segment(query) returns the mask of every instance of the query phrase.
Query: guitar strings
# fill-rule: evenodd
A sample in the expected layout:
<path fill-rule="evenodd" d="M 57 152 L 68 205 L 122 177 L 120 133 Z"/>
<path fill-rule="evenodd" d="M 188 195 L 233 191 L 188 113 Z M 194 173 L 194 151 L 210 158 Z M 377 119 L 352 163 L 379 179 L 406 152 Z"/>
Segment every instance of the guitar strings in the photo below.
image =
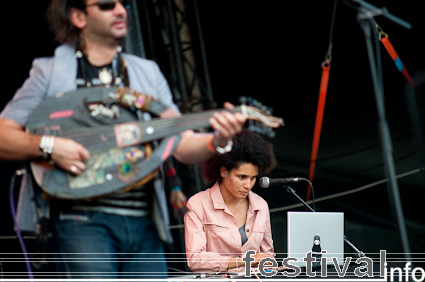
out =
<path fill-rule="evenodd" d="M 148 135 L 142 133 L 142 143 L 148 142 L 163 137 L 176 134 L 187 129 L 200 128 L 208 126 L 209 124 L 208 120 L 216 110 L 212 110 L 201 113 L 190 113 L 176 118 L 164 119 L 155 119 L 149 122 L 140 122 L 138 127 L 143 130 L 151 126 L 156 130 L 152 134 Z M 84 129 L 86 130 L 76 129 L 70 129 L 61 131 L 62 134 L 59 136 L 70 138 L 86 146 L 103 144 L 101 145 L 112 148 L 116 147 L 115 134 L 114 128 L 117 124 L 113 124 L 109 125 L 102 125 Z M 240 111 L 240 106 L 228 111 L 234 112 Z M 167 134 L 160 134 L 166 130 Z M 132 123 L 131 122 L 123 122 L 125 123 Z"/>

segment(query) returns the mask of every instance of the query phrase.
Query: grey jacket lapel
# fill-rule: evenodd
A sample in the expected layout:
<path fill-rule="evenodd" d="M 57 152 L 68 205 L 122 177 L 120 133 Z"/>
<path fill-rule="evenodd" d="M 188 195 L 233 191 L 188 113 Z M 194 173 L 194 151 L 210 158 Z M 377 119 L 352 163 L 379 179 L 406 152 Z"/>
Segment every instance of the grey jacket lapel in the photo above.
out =
<path fill-rule="evenodd" d="M 54 95 L 60 92 L 67 92 L 76 90 L 76 86 L 77 64 L 77 60 L 75 56 L 75 47 L 72 45 L 64 44 L 56 48 L 54 58 L 54 63 L 51 80 L 49 87 L 47 91 L 47 95 L 50 96 Z"/>

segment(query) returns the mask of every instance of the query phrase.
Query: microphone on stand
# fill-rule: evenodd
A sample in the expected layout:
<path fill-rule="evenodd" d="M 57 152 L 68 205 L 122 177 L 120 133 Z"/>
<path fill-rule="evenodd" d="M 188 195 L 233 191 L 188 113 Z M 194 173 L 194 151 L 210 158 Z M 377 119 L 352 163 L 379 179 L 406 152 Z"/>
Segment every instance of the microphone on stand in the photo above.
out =
<path fill-rule="evenodd" d="M 280 184 L 287 184 L 302 181 L 309 181 L 305 178 L 299 177 L 277 178 L 275 178 L 261 177 L 259 181 L 259 186 L 262 188 L 267 188 L 270 186 Z"/>
<path fill-rule="evenodd" d="M 320 238 L 319 234 L 316 234 L 314 237 L 313 245 L 312 250 L 312 257 L 316 258 L 315 259 L 315 260 L 312 264 L 312 268 L 315 268 L 320 267 L 321 259 L 322 255 L 321 251 Z"/>

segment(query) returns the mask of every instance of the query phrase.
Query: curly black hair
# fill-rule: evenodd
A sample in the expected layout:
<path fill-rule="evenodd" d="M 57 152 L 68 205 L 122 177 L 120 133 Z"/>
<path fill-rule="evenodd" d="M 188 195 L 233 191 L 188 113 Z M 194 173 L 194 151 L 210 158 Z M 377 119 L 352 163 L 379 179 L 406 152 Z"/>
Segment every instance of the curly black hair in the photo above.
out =
<path fill-rule="evenodd" d="M 259 134 L 248 130 L 249 129 L 244 129 L 238 134 L 237 134 L 233 140 L 233 149 L 228 153 L 220 155 L 216 155 L 208 160 L 201 163 L 200 166 L 203 178 L 206 182 L 211 183 L 218 181 L 221 182 L 220 168 L 223 166 L 229 171 L 235 168 L 239 168 L 241 164 L 251 163 L 259 168 L 259 175 L 267 175 L 274 169 L 277 163 L 273 150 L 273 145 L 269 142 L 265 141 Z"/>

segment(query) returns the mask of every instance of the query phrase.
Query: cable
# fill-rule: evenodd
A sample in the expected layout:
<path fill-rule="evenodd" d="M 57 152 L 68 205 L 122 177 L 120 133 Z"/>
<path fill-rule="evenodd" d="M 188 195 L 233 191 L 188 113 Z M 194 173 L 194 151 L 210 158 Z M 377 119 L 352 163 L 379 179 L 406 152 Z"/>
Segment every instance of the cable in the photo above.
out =
<path fill-rule="evenodd" d="M 28 255 L 18 224 L 16 214 L 15 204 L 14 197 L 14 192 L 15 178 L 22 175 L 26 173 L 26 169 L 21 169 L 15 171 L 11 178 L 9 194 L 10 206 L 14 224 L 15 230 L 22 250 L 25 258 L 25 262 L 29 278 L 34 279 Z"/>
<path fill-rule="evenodd" d="M 321 64 L 323 65 L 324 63 L 330 65 L 330 63 L 332 60 L 332 53 L 333 41 L 333 31 L 335 19 L 336 12 L 337 0 L 334 1 L 333 13 L 331 21 L 331 25 L 329 35 L 329 44 L 327 53 L 325 57 L 325 61 Z"/>
<path fill-rule="evenodd" d="M 315 204 L 315 196 L 313 186 L 311 182 L 307 179 L 305 179 L 309 184 L 311 188 L 312 196 L 312 200 L 313 210 L 316 211 Z"/>

